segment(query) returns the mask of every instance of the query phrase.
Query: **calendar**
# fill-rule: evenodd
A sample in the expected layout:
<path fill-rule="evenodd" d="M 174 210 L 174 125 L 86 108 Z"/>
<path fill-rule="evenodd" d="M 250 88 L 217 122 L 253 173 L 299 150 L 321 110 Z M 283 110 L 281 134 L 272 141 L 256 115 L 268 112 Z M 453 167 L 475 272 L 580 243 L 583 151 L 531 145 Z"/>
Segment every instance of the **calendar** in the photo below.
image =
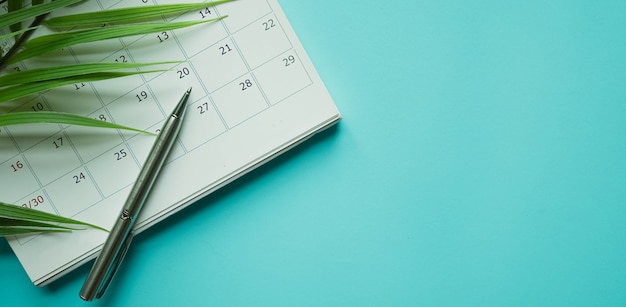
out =
<path fill-rule="evenodd" d="M 135 227 L 137 234 L 340 120 L 340 114 L 276 0 L 238 0 L 214 7 L 207 2 L 207 8 L 169 18 L 173 21 L 200 20 L 228 16 L 218 21 L 183 29 L 80 45 L 16 64 L 15 69 L 26 70 L 44 66 L 90 62 L 145 62 L 178 61 L 167 66 L 165 71 L 132 76 L 119 79 L 69 85 L 2 105 L 3 111 L 59 111 L 79 114 L 157 133 L 174 106 L 189 87 L 193 88 L 182 131 L 144 208 Z M 110 230 L 155 139 L 153 135 L 119 130 L 50 124 L 34 124 L 4 127 L 0 131 L 0 194 L 3 201 L 84 221 Z M 96 257 L 108 234 L 95 228 L 67 233 L 8 237 L 9 243 L 35 285 L 44 285 Z M 141 5 L 174 4 L 176 0 L 90 0 L 58 12 L 64 14 Z M 34 35 L 46 34 L 44 28 Z"/>

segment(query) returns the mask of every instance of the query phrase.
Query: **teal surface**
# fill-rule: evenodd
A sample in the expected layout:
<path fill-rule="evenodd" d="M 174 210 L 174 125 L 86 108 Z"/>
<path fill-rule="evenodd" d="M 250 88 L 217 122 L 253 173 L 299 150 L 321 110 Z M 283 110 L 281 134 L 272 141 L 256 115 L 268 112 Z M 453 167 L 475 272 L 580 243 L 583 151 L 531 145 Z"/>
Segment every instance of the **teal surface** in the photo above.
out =
<path fill-rule="evenodd" d="M 317 1 L 281 0 L 283 7 L 344 117 L 342 123 L 136 238 L 121 275 L 115 280 L 104 299 L 90 304 L 100 306 L 626 306 L 626 1 L 453 1 Z M 79 300 L 78 293 L 89 267 L 81 268 L 48 287 L 34 288 L 6 243 L 0 243 L 0 288 L 5 306 L 59 306 L 90 305 Z"/>

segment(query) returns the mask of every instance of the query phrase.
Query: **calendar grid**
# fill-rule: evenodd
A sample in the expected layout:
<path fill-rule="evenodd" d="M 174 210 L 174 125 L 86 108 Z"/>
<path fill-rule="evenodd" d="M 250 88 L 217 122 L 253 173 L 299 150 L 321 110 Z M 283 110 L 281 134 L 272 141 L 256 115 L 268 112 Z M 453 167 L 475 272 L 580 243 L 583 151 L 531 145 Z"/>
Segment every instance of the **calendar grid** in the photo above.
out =
<path fill-rule="evenodd" d="M 223 56 L 233 56 L 232 60 L 241 62 L 239 73 L 225 79 L 212 89 L 204 82 L 199 82 L 196 90 L 203 94 L 190 103 L 198 113 L 211 113 L 221 126 L 206 138 L 193 142 L 178 140 L 178 157 L 183 156 L 269 109 L 281 101 L 270 97 L 264 87 L 262 68 L 288 53 L 297 58 L 298 54 L 293 51 L 293 44 L 282 31 L 282 26 L 273 13 L 267 1 L 259 1 L 256 5 L 263 8 L 260 15 L 246 22 L 229 24 L 228 17 L 209 27 L 221 27 L 223 34 L 215 38 L 215 42 L 199 50 L 186 50 L 182 37 L 175 31 L 165 34 L 176 46 L 188 63 L 173 65 L 174 70 L 179 69 L 179 77 L 199 80 L 203 78 L 202 71 L 207 68 L 195 61 L 216 50 Z M 22 134 L 13 134 L 14 127 L 7 128 L 5 133 L 21 154 L 12 160 L 23 161 L 37 184 L 35 190 L 28 193 L 41 193 L 51 212 L 62 214 L 64 210 L 57 209 L 57 202 L 47 190 L 68 177 L 77 178 L 74 182 L 82 183 L 82 177 L 90 178 L 84 183 L 92 186 L 99 198 L 77 210 L 71 211 L 70 217 L 75 216 L 130 186 L 144 159 L 148 141 L 138 139 L 146 137 L 139 134 L 119 131 L 113 133 L 118 137 L 107 137 L 106 150 L 94 155 L 85 148 L 90 142 L 80 137 L 75 137 L 72 133 L 81 130 L 62 126 L 42 135 L 38 141 L 22 143 L 16 141 Z M 172 102 L 172 95 L 162 95 L 162 91 L 153 88 L 158 80 L 170 77 L 171 71 L 147 75 L 139 75 L 136 82 L 118 97 L 103 94 L 96 83 L 74 85 L 75 90 L 86 92 L 85 97 L 92 97 L 94 109 L 82 114 L 119 123 L 122 111 L 116 111 L 117 105 L 130 104 L 128 97 L 135 96 L 139 100 L 151 100 L 147 107 L 151 109 L 154 117 L 138 128 L 156 130 L 161 125 L 167 114 L 167 105 Z M 46 168 L 46 179 L 42 179 L 30 162 L 36 157 L 30 158 L 23 153 L 35 151 L 39 147 L 47 146 L 56 139 L 58 146 L 67 147 L 66 154 L 76 161 L 72 168 L 61 172 L 54 170 L 56 174 L 51 176 Z M 250 27 L 262 27 L 263 31 L 278 30 L 276 37 L 279 45 L 271 56 L 257 57 L 249 46 L 245 46 L 246 39 L 252 31 L 257 36 L 259 31 Z M 97 179 L 105 177 L 101 160 L 110 158 L 111 153 L 116 160 L 129 159 L 135 163 L 127 173 L 123 184 L 112 184 L 110 188 Z M 99 61 L 112 60 L 139 61 L 132 49 L 151 35 L 144 35 L 130 39 L 117 39 L 120 48 L 110 49 L 99 57 Z M 15 110 L 31 108 L 45 110 L 56 110 L 61 103 L 49 103 L 50 96 L 55 96 L 55 89 L 20 104 Z M 241 115 L 228 98 L 234 87 L 253 93 L 243 105 L 249 111 Z M 73 46 L 66 50 L 71 62 L 80 63 L 81 58 Z M 36 68 L 38 63 L 19 63 L 21 69 Z M 124 2 L 119 1 L 107 7 L 97 0 L 98 7 L 114 8 Z M 301 87 L 310 85 L 310 75 L 302 68 L 306 81 Z M 219 8 L 211 8 L 211 15 L 222 16 Z M 30 195 L 19 195 L 14 199 L 24 202 Z M 281 98 L 286 98 L 302 89 L 297 89 Z M 64 89 L 57 95 L 63 95 L 70 90 Z M 181 15 L 172 19 L 186 18 Z M 27 243 L 19 239 L 21 244 Z"/>
<path fill-rule="evenodd" d="M 181 133 L 166 162 L 167 173 L 173 175 L 162 179 L 177 186 L 172 192 L 161 190 L 156 208 L 146 205 L 151 222 L 177 209 L 182 198 L 187 202 L 192 194 L 196 197 L 266 160 L 299 141 L 305 136 L 339 119 L 339 114 L 275 0 L 242 0 L 166 18 L 166 21 L 188 21 L 229 16 L 216 22 L 190 28 L 112 40 L 105 43 L 78 45 L 53 53 L 53 57 L 29 60 L 15 65 L 20 71 L 45 66 L 53 58 L 60 64 L 92 62 L 130 62 L 137 63 L 181 61 L 160 66 L 166 71 L 109 80 L 69 85 L 3 105 L 6 111 L 65 111 L 156 133 L 186 88 L 193 87 Z M 0 182 L 11 182 L 12 189 L 0 185 L 3 198 L 20 205 L 68 217 L 95 222 L 108 221 L 123 202 L 154 142 L 154 137 L 143 133 L 75 126 L 36 124 L 0 128 Z M 92 233 L 95 237 L 75 233 L 85 242 L 75 256 L 68 255 L 57 264 L 39 262 L 28 253 L 42 246 L 58 251 L 76 246 L 63 241 L 50 245 L 47 235 L 16 236 L 9 242 L 21 259 L 35 284 L 46 282 L 61 267 L 80 263 L 80 259 L 97 251 L 101 234 Z M 63 9 L 62 13 L 136 6 L 134 2 L 93 0 Z M 175 4 L 177 0 L 150 0 L 142 5 Z M 138 72 L 153 68 L 137 68 Z"/>

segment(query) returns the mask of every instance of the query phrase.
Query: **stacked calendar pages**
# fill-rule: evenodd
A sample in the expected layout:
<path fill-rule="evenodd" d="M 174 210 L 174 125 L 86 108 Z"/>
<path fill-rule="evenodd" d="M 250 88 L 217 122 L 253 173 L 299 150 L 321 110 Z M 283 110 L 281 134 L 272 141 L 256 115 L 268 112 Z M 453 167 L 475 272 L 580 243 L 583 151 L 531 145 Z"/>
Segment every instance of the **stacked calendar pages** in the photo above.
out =
<path fill-rule="evenodd" d="M 46 110 L 70 112 L 150 131 L 157 132 L 186 89 L 193 88 L 184 125 L 178 140 L 136 225 L 135 232 L 142 231 L 340 120 L 340 114 L 276 0 L 239 0 L 204 9 L 171 18 L 178 21 L 229 16 L 219 21 L 184 29 L 81 45 L 60 51 L 52 57 L 15 64 L 22 71 L 50 64 L 52 60 L 70 63 L 123 61 L 138 62 L 180 61 L 167 67 L 168 71 L 62 87 L 12 103 L 9 111 Z M 123 131 L 51 124 L 12 126 L 0 129 L 0 174 L 2 201 L 9 202 L 111 228 L 155 139 L 153 135 Z M 67 233 L 8 237 L 9 243 L 34 284 L 44 285 L 97 256 L 108 234 L 101 230 L 88 229 Z M 57 12 L 63 14 L 140 5 L 152 5 L 158 1 L 89 0 Z M 179 3 L 175 0 L 159 0 L 158 4 Z"/>

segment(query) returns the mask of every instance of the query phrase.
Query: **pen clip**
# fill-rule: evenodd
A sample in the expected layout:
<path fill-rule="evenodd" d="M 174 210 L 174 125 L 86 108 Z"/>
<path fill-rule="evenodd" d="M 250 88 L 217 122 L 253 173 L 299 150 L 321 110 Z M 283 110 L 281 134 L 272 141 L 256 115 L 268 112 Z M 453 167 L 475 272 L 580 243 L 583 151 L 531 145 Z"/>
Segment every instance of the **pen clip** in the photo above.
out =
<path fill-rule="evenodd" d="M 113 277 L 117 271 L 122 261 L 126 254 L 132 240 L 133 234 L 130 230 L 127 234 L 119 249 L 116 253 L 114 258 L 109 267 L 96 293 L 96 298 L 100 299 L 108 287 Z"/>

